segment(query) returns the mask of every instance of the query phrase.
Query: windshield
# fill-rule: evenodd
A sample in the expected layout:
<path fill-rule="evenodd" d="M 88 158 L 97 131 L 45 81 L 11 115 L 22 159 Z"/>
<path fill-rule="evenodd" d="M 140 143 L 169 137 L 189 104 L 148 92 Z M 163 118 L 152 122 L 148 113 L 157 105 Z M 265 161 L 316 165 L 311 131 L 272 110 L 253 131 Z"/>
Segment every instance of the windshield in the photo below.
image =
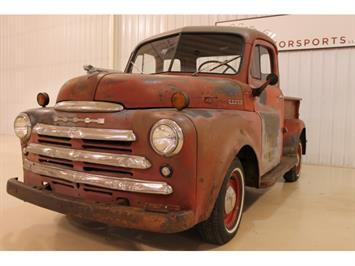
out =
<path fill-rule="evenodd" d="M 239 35 L 208 33 L 182 33 L 184 34 L 171 36 L 163 39 L 155 40 L 144 44 L 138 48 L 129 64 L 128 69 L 128 73 L 138 73 L 151 74 L 165 72 L 185 72 L 194 74 L 203 73 L 228 74 L 235 74 L 239 72 L 242 56 L 243 40 Z"/>

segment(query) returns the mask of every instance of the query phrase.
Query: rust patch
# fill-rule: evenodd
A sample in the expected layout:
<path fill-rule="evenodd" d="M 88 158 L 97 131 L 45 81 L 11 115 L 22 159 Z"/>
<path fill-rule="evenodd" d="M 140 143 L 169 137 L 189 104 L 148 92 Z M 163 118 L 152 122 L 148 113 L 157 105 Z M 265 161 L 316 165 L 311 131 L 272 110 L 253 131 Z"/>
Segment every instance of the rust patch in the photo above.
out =
<path fill-rule="evenodd" d="M 259 99 L 260 103 L 265 105 L 266 104 L 267 96 L 267 92 L 266 94 L 265 90 L 260 94 Z"/>
<path fill-rule="evenodd" d="M 259 112 L 262 118 L 263 128 L 263 158 L 268 168 L 275 166 L 279 162 L 281 154 L 281 144 L 279 140 L 280 130 L 280 119 L 277 113 L 265 112 Z"/>
<path fill-rule="evenodd" d="M 218 100 L 218 97 L 214 96 L 208 96 L 204 97 L 204 103 L 211 104 L 212 104 Z"/>
<path fill-rule="evenodd" d="M 10 179 L 7 183 L 7 192 L 11 195 L 30 203 L 37 205 L 41 207 L 62 213 L 117 226 L 164 233 L 173 233 L 183 231 L 194 226 L 194 214 L 191 210 L 186 211 L 182 211 L 163 213 L 150 212 L 140 208 L 121 206 L 116 203 L 100 203 L 90 202 L 68 197 L 58 195 L 52 192 L 26 185 L 16 179 Z"/>
<path fill-rule="evenodd" d="M 229 97 L 235 97 L 241 94 L 241 88 L 238 86 L 225 86 L 221 87 L 217 87 L 215 90 L 216 93 L 223 94 Z"/>
<path fill-rule="evenodd" d="M 209 118 L 213 117 L 213 111 L 199 109 L 193 110 L 195 109 L 190 109 L 186 110 L 185 108 L 184 112 L 185 112 L 192 117 L 196 118 L 200 116 L 205 118 Z"/>

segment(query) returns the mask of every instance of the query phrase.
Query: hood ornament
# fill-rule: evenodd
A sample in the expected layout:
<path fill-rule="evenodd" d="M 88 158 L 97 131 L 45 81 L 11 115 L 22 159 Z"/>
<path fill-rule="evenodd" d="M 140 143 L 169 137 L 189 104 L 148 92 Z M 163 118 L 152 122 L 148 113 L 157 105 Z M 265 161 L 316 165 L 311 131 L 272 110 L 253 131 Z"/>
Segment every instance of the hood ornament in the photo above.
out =
<path fill-rule="evenodd" d="M 87 73 L 88 74 L 92 74 L 96 72 L 98 73 L 103 72 L 108 72 L 106 73 L 115 72 L 123 73 L 123 72 L 112 69 L 101 68 L 97 67 L 94 66 L 89 64 L 90 65 L 84 65 L 83 68 Z"/>

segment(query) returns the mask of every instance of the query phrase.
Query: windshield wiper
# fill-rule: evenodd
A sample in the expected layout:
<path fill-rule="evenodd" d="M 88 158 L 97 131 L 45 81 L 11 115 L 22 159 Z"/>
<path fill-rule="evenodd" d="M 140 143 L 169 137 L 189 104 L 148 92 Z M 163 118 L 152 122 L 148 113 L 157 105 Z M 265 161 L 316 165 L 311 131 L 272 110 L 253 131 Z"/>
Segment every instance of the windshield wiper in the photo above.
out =
<path fill-rule="evenodd" d="M 230 59 L 227 59 L 221 62 L 216 66 L 210 69 L 208 69 L 208 67 L 201 69 L 198 70 L 192 74 L 192 76 L 196 76 L 197 74 L 202 72 L 206 70 L 208 71 L 212 71 L 224 65 L 226 65 L 231 62 L 241 57 L 241 55 L 239 55 Z"/>

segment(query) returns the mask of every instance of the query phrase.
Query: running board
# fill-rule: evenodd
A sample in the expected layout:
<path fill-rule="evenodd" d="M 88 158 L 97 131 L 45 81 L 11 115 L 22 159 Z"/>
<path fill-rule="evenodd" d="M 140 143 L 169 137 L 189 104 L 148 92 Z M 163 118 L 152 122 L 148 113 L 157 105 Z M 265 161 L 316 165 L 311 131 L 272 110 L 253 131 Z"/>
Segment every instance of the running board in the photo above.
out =
<path fill-rule="evenodd" d="M 278 179 L 278 178 L 282 176 L 295 166 L 297 163 L 297 156 L 293 155 L 290 156 L 283 156 L 281 159 L 280 164 L 273 169 L 268 172 L 264 175 L 261 178 L 260 188 L 265 188 L 273 185 Z"/>

